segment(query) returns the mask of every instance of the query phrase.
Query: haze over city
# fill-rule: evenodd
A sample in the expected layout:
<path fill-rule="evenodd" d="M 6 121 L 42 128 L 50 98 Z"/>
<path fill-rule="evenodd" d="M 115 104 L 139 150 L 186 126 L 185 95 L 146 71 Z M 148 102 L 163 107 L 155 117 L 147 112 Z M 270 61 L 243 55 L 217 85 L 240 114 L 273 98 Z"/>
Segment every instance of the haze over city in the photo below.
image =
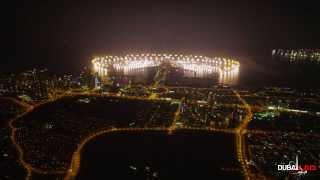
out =
<path fill-rule="evenodd" d="M 319 9 L 316 3 L 287 1 L 192 1 L 123 1 L 56 1 L 48 2 L 32 0 L 14 3 L 14 16 L 4 28 L 4 43 L 6 48 L 0 68 L 0 179 L 53 180 L 129 179 L 138 180 L 199 179 L 319 179 L 320 157 L 320 36 Z"/>
<path fill-rule="evenodd" d="M 279 1 L 201 1 L 127 1 L 123 0 L 117 1 L 93 1 L 81 2 L 63 1 L 45 2 L 32 0 L 18 3 L 16 5 L 16 30 L 9 33 L 8 41 L 16 51 L 5 58 L 5 62 L 9 66 L 1 70 L 19 68 L 14 65 L 19 63 L 29 67 L 36 66 L 52 66 L 57 70 L 65 68 L 75 70 L 86 64 L 92 56 L 107 53 L 137 53 L 154 51 L 162 53 L 169 52 L 212 55 L 216 53 L 224 55 L 254 55 L 262 53 L 266 54 L 275 48 L 318 48 L 320 40 L 319 34 L 320 28 L 317 22 L 319 15 L 317 5 L 311 2 Z"/>

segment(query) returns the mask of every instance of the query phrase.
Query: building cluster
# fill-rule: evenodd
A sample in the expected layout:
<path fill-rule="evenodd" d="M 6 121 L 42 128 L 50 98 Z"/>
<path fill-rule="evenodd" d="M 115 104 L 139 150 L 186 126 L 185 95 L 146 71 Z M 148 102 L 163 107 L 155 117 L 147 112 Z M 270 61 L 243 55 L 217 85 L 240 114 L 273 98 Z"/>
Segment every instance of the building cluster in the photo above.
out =
<path fill-rule="evenodd" d="M 252 120 L 249 124 L 249 128 L 252 129 L 266 131 L 272 131 L 295 132 L 305 133 L 320 132 L 319 120 L 320 120 L 320 90 L 296 90 L 288 88 L 265 88 L 258 90 L 252 90 L 240 91 L 241 96 L 250 104 L 254 112 Z"/>
<path fill-rule="evenodd" d="M 291 63 L 304 63 L 320 63 L 320 49 L 299 49 L 295 50 L 291 49 L 275 49 L 273 50 L 272 51 L 272 55 L 273 57 L 278 59 L 287 61 Z"/>
<path fill-rule="evenodd" d="M 252 122 L 250 122 L 250 126 L 249 126 L 251 129 L 269 131 L 295 132 L 302 133 L 320 133 L 320 126 L 318 122 L 320 121 L 320 116 L 316 115 L 312 115 L 307 113 L 295 112 L 286 112 L 274 110 L 267 110 L 269 111 L 264 111 L 255 113 Z"/>
<path fill-rule="evenodd" d="M 17 75 L 13 74 L 8 75 L 10 76 L 5 76 L 3 75 L 0 80 L 0 93 L 3 95 L 7 95 L 28 96 L 29 98 L 41 100 L 49 98 L 48 97 L 48 90 L 52 85 L 50 81 L 49 80 L 48 73 L 47 69 L 37 70 L 38 69 L 35 69 L 21 73 Z"/>
<path fill-rule="evenodd" d="M 206 127 L 223 129 L 230 128 L 235 128 L 241 121 L 246 114 L 245 110 L 241 107 L 241 103 L 234 93 L 232 92 L 230 88 L 221 86 L 222 87 L 217 86 L 214 88 L 191 88 L 185 87 L 169 88 L 168 93 L 163 94 L 162 97 L 174 99 L 182 99 L 182 104 L 180 110 L 181 117 L 178 123 L 179 126 L 184 127 L 199 127 L 208 128 Z"/>
<path fill-rule="evenodd" d="M 299 165 L 310 164 L 318 166 L 320 160 L 319 159 L 320 139 L 317 135 L 313 134 L 307 134 L 299 135 L 293 132 L 289 133 L 280 131 L 275 133 L 267 133 L 253 134 L 249 133 L 247 134 L 248 146 L 249 157 L 248 161 L 251 167 L 259 171 L 263 171 L 267 176 L 279 177 L 279 176 L 283 178 L 290 175 L 288 171 L 284 172 L 278 171 L 278 165 L 284 165 L 289 164 L 296 161 L 296 157 L 298 157 Z M 311 175 L 319 172 L 308 172 L 307 176 L 312 177 Z M 290 176 L 296 178 L 296 176 Z"/>
<path fill-rule="evenodd" d="M 267 88 L 259 89 L 255 89 L 238 90 L 241 95 L 252 108 L 257 111 L 269 110 L 286 112 L 297 113 L 303 113 L 313 115 L 320 115 L 320 89 L 310 89 L 300 90 L 288 88 L 269 87 Z"/>
<path fill-rule="evenodd" d="M 276 166 L 283 164 L 288 164 L 294 160 L 298 155 L 300 164 L 313 164 L 318 165 L 320 156 L 319 151 L 320 147 L 319 139 L 320 127 L 319 123 L 320 117 L 320 91 L 316 89 L 301 90 L 297 90 L 289 88 L 280 88 L 273 87 L 269 88 L 250 90 L 244 90 L 240 91 L 241 96 L 251 105 L 253 112 L 253 117 L 248 126 L 247 141 L 248 157 L 247 162 L 252 170 L 263 173 L 271 177 L 282 177 L 289 176 L 288 172 L 279 172 Z M 308 176 L 311 175 L 312 172 L 308 172 Z"/>
<path fill-rule="evenodd" d="M 0 95 L 5 96 L 17 96 L 27 101 L 40 101 L 47 100 L 59 93 L 69 90 L 74 89 L 81 89 L 94 88 L 97 84 L 95 82 L 98 77 L 93 74 L 90 69 L 84 68 L 81 72 L 79 76 L 74 76 L 70 74 L 65 74 L 61 76 L 53 75 L 46 69 L 35 69 L 29 70 L 25 72 L 17 74 L 8 74 L 10 75 L 2 74 L 0 76 Z"/>

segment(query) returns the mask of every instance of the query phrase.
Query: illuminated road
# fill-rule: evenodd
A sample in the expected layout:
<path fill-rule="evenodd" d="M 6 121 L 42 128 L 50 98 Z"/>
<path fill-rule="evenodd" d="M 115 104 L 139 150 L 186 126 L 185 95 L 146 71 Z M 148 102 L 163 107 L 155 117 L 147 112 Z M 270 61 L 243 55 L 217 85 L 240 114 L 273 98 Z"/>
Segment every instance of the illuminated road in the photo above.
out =
<path fill-rule="evenodd" d="M 166 131 L 166 128 L 114 128 L 110 129 L 106 129 L 93 134 L 84 139 L 78 146 L 76 150 L 73 154 L 69 169 L 64 179 L 67 180 L 71 180 L 75 178 L 80 168 L 81 151 L 85 144 L 94 138 L 101 135 L 114 132 L 135 132 L 154 131 Z"/>
<path fill-rule="evenodd" d="M 28 110 L 28 109 L 33 107 L 34 106 L 27 103 L 16 99 L 17 98 L 9 97 L 1 97 L 1 99 L 8 100 L 9 100 L 19 105 Z"/>
<path fill-rule="evenodd" d="M 174 115 L 174 117 L 171 125 L 168 129 L 168 134 L 172 134 L 172 133 L 176 128 L 176 124 L 180 117 L 181 107 L 184 100 L 184 99 L 183 97 L 179 103 L 178 107 Z"/>
<path fill-rule="evenodd" d="M 73 154 L 69 169 L 67 172 L 63 171 L 47 171 L 36 168 L 29 164 L 24 160 L 24 153 L 18 142 L 16 140 L 16 134 L 17 128 L 13 127 L 13 122 L 17 119 L 33 111 L 37 107 L 47 102 L 34 106 L 30 105 L 12 98 L 13 101 L 19 104 L 27 109 L 24 113 L 9 121 L 9 125 L 11 129 L 11 137 L 12 142 L 18 151 L 19 161 L 23 167 L 27 170 L 27 174 L 26 178 L 27 180 L 31 179 L 32 172 L 40 174 L 54 174 L 59 175 L 66 174 L 65 179 L 73 179 L 77 174 L 79 170 L 80 166 L 81 150 L 85 144 L 94 138 L 98 136 L 106 133 L 117 132 L 140 132 L 142 133 L 146 131 L 164 131 L 168 133 L 168 134 L 172 134 L 175 130 L 186 130 L 201 131 L 205 131 L 213 133 L 219 132 L 224 133 L 235 133 L 234 129 L 219 129 L 207 127 L 191 127 L 185 126 L 181 128 L 176 128 L 176 123 L 180 116 L 180 110 L 182 103 L 184 99 L 181 100 L 177 109 L 171 126 L 167 128 L 120 128 L 106 129 L 93 134 L 83 140 L 78 146 L 76 150 Z M 63 93 L 65 94 L 54 100 L 67 96 L 74 96 L 86 94 L 95 96 L 100 94 L 89 92 L 87 93 Z M 148 98 L 134 97 L 121 97 L 119 98 L 124 98 L 140 100 L 148 100 Z M 119 97 L 115 95 L 111 95 L 111 97 Z"/>
<path fill-rule="evenodd" d="M 10 139 L 11 139 L 13 145 L 14 145 L 18 152 L 18 159 L 22 166 L 26 169 L 27 173 L 26 180 L 29 180 L 31 177 L 31 173 L 34 172 L 41 174 L 62 174 L 66 173 L 62 171 L 57 171 L 47 172 L 33 167 L 29 164 L 24 161 L 24 153 L 22 149 L 16 140 L 16 132 L 17 128 L 13 126 L 13 122 L 17 119 L 33 111 L 37 106 L 41 105 L 42 104 L 35 105 L 35 106 L 27 104 L 27 103 L 17 100 L 13 98 L 6 98 L 4 99 L 9 99 L 22 106 L 27 109 L 26 110 L 26 111 L 19 115 L 14 118 L 11 119 L 8 124 L 11 131 Z"/>
<path fill-rule="evenodd" d="M 232 90 L 238 98 L 242 103 L 244 106 L 246 110 L 246 115 L 241 122 L 239 126 L 235 129 L 235 133 L 236 147 L 237 157 L 241 165 L 245 179 L 266 179 L 260 174 L 254 174 L 250 172 L 250 168 L 248 164 L 247 152 L 247 148 L 246 144 L 245 135 L 247 131 L 247 127 L 249 122 L 251 121 L 253 116 L 251 107 L 240 95 L 236 90 Z"/>
<path fill-rule="evenodd" d="M 24 168 L 26 169 L 27 173 L 26 179 L 29 180 L 31 176 L 31 173 L 32 167 L 23 160 L 23 152 L 21 148 L 18 144 L 15 139 L 15 135 L 16 129 L 13 125 L 13 121 L 30 112 L 34 109 L 34 106 L 28 104 L 21 101 L 18 101 L 17 99 L 9 97 L 5 97 L 7 98 L 1 98 L 4 99 L 10 100 L 23 107 L 26 109 L 25 112 L 19 115 L 14 118 L 11 119 L 8 124 L 10 129 L 11 129 L 11 133 L 10 138 L 12 142 L 13 146 L 14 145 L 18 152 L 18 155 L 19 161 Z"/>
<path fill-rule="evenodd" d="M 249 171 L 250 170 L 247 163 L 246 148 L 244 137 L 246 130 L 247 125 L 252 117 L 251 107 L 244 101 L 236 91 L 234 92 L 242 103 L 247 112 L 246 116 L 244 118 L 238 128 L 234 129 L 219 129 L 207 127 L 191 127 L 189 126 L 177 127 L 176 124 L 180 117 L 180 111 L 182 103 L 184 99 L 181 100 L 177 109 L 174 116 L 171 126 L 167 127 L 149 128 L 109 128 L 95 133 L 87 137 L 78 144 L 77 148 L 73 154 L 70 164 L 69 168 L 67 172 L 63 171 L 46 171 L 33 167 L 29 164 L 24 161 L 23 156 L 23 151 L 18 142 L 16 142 L 16 129 L 13 125 L 13 121 L 18 118 L 28 113 L 32 112 L 35 106 L 29 106 L 25 104 L 24 105 L 28 110 L 9 122 L 9 125 L 12 130 L 11 139 L 13 143 L 18 151 L 19 155 L 19 160 L 23 166 L 27 171 L 27 175 L 26 179 L 29 180 L 31 177 L 32 172 L 43 174 L 52 174 L 61 175 L 65 174 L 65 179 L 67 180 L 75 178 L 80 168 L 81 151 L 85 144 L 94 138 L 103 134 L 115 132 L 133 132 L 142 133 L 146 131 L 162 131 L 166 132 L 170 134 L 177 130 L 183 130 L 204 131 L 210 133 L 214 133 L 218 132 L 223 133 L 235 134 L 236 147 L 237 157 L 241 164 L 246 179 L 249 179 L 251 175 Z M 119 98 L 124 98 L 140 100 L 148 100 L 148 98 L 134 97 L 121 97 Z M 64 94 L 64 96 L 75 96 L 84 93 L 70 93 L 68 94 Z M 92 95 L 100 95 L 98 94 L 90 92 L 85 94 Z M 110 95 L 113 97 L 120 97 L 118 96 Z M 256 133 L 263 133 L 263 131 L 259 132 Z"/>
<path fill-rule="evenodd" d="M 152 131 L 159 132 L 163 132 L 174 133 L 171 131 L 178 130 L 186 130 L 203 131 L 215 133 L 217 132 L 230 133 L 234 133 L 234 131 L 230 129 L 231 130 L 224 129 L 204 128 L 185 127 L 183 128 L 176 129 L 164 128 L 116 128 L 106 129 L 93 134 L 84 139 L 78 146 L 76 150 L 73 154 L 69 169 L 64 179 L 65 180 L 74 180 L 79 171 L 81 162 L 81 152 L 83 147 L 91 140 L 97 137 L 98 136 L 109 133 L 120 132 L 133 132 L 142 133 L 148 131 L 148 132 Z"/>
<path fill-rule="evenodd" d="M 247 163 L 246 148 L 245 142 L 244 135 L 246 131 L 247 125 L 252 118 L 253 114 L 252 116 L 251 108 L 246 102 L 240 95 L 237 91 L 233 90 L 234 93 L 243 104 L 245 107 L 246 111 L 246 115 L 241 122 L 241 123 L 238 128 L 235 129 L 235 133 L 236 147 L 237 157 L 240 162 L 241 166 L 242 167 L 245 179 L 250 179 L 250 175 L 249 168 Z"/>
<path fill-rule="evenodd" d="M 47 102 L 33 106 L 12 98 L 13 101 L 22 106 L 26 108 L 25 112 L 14 118 L 9 121 L 9 126 L 11 129 L 11 135 L 10 137 L 13 144 L 16 148 L 18 152 L 18 159 L 22 166 L 26 169 L 27 173 L 26 180 L 32 179 L 31 178 L 32 173 L 45 174 L 61 175 L 66 174 L 65 179 L 73 179 L 78 173 L 80 167 L 81 151 L 84 145 L 92 139 L 100 135 L 113 132 L 133 132 L 142 133 L 146 131 L 163 131 L 169 133 L 167 134 L 172 134 L 176 130 L 186 130 L 201 131 L 205 131 L 213 133 L 217 132 L 228 133 L 234 133 L 234 130 L 230 129 L 220 129 L 205 127 L 189 127 L 177 128 L 175 124 L 179 118 L 181 105 L 183 100 L 180 102 L 175 114 L 173 122 L 171 126 L 167 128 L 166 127 L 152 128 L 118 128 L 106 129 L 95 133 L 84 139 L 78 146 L 76 150 L 73 154 L 69 169 L 67 172 L 63 171 L 48 171 L 33 167 L 28 163 L 24 159 L 24 154 L 23 150 L 19 144 L 16 140 L 16 134 L 17 128 L 12 124 L 15 120 L 33 111 L 37 107 Z M 133 97 L 121 97 L 124 98 L 143 100 L 147 100 L 147 98 Z M 75 96 L 84 93 L 71 93 L 69 94 L 64 94 L 64 96 Z M 97 95 L 99 94 L 89 93 L 91 95 Z"/>
<path fill-rule="evenodd" d="M 176 128 L 176 130 L 187 130 L 202 131 L 217 133 L 216 132 L 231 134 L 233 134 L 236 132 L 232 129 L 222 129 L 207 127 L 191 127 L 185 126 L 182 128 Z"/>
<path fill-rule="evenodd" d="M 252 129 L 249 130 L 248 129 L 246 133 L 256 134 L 260 134 L 269 135 L 267 134 L 274 135 L 279 135 L 280 133 L 284 134 L 285 133 L 292 134 L 296 136 L 304 136 L 302 137 L 311 136 L 320 138 L 320 134 L 315 133 L 311 132 L 291 132 L 275 131 L 271 131 L 269 130 L 267 131 Z"/>

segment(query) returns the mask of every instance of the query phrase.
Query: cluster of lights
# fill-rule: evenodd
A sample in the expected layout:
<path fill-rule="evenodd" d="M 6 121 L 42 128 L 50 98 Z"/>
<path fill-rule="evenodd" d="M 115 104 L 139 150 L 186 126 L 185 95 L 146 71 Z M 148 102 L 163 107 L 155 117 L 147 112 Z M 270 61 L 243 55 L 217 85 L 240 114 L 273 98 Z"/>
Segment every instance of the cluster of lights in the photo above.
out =
<path fill-rule="evenodd" d="M 123 71 L 125 75 L 136 70 L 143 70 L 148 67 L 151 67 L 158 66 L 158 64 L 156 64 L 156 62 L 145 59 L 141 59 L 143 60 L 126 60 L 122 62 L 115 62 L 112 66 L 115 70 L 120 71 L 122 70 Z"/>
<path fill-rule="evenodd" d="M 182 63 L 177 66 L 179 67 L 183 67 L 181 68 L 188 71 L 205 72 L 208 74 L 210 74 L 214 72 L 217 72 L 217 68 L 206 64 L 202 64 L 188 63 Z"/>
<path fill-rule="evenodd" d="M 208 73 L 217 72 L 221 74 L 233 74 L 239 71 L 239 67 L 240 65 L 238 61 L 231 59 L 222 58 L 218 57 L 211 58 L 203 56 L 190 55 L 166 54 L 129 54 L 131 55 L 119 56 L 109 56 L 95 57 L 92 61 L 95 72 L 98 72 L 99 75 L 107 75 L 108 68 L 112 67 L 117 70 L 122 70 L 125 72 L 132 70 L 158 66 L 163 62 L 168 62 L 173 65 L 182 68 L 182 69 L 192 71 L 204 73 Z"/>
<path fill-rule="evenodd" d="M 304 62 L 308 61 L 313 62 L 320 63 L 320 49 L 300 49 L 296 50 L 282 49 L 275 49 L 272 51 L 272 55 L 275 57 L 280 57 L 286 59 L 291 62 Z"/>

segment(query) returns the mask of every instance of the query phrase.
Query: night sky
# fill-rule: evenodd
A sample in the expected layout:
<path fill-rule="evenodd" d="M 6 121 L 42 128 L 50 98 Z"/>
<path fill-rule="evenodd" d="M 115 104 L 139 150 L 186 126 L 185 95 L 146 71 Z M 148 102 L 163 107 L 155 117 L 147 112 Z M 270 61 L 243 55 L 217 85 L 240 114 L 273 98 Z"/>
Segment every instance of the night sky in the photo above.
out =
<path fill-rule="evenodd" d="M 10 49 L 1 64 L 1 71 L 18 71 L 33 67 L 47 67 L 55 71 L 70 71 L 79 70 L 81 66 L 88 64 L 91 56 L 102 54 L 121 54 L 133 52 L 175 52 L 211 55 L 220 54 L 227 54 L 231 56 L 242 55 L 250 55 L 268 52 L 273 48 L 320 48 L 320 7 L 306 1 L 299 2 L 271 0 L 266 2 L 254 1 L 241 1 L 233 2 L 228 0 L 218 1 L 157 1 L 153 0 L 145 1 L 122 0 L 98 2 L 90 1 L 86 2 L 56 1 L 45 2 L 30 0 L 16 3 L 15 8 L 16 12 L 14 30 L 5 34 L 6 45 Z"/>

